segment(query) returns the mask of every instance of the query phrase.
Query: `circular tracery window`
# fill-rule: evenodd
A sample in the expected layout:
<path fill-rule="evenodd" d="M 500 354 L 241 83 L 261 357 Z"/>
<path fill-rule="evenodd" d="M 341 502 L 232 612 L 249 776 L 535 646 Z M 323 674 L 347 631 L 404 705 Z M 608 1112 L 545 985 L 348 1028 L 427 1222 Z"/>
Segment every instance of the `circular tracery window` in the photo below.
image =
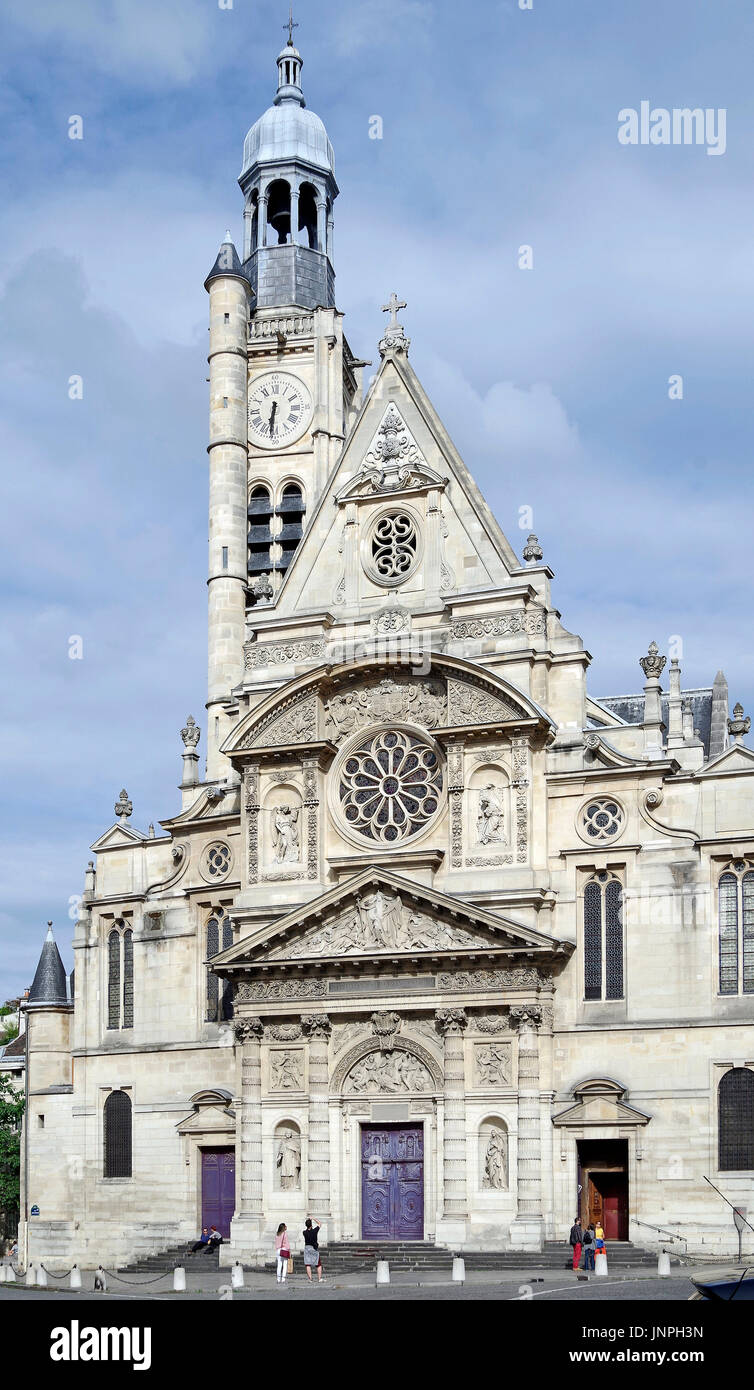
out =
<path fill-rule="evenodd" d="M 394 586 L 401 584 L 412 572 L 419 556 L 420 542 L 418 527 L 414 517 L 407 511 L 390 511 L 380 515 L 373 524 L 368 540 L 367 561 L 373 578 L 380 584 Z"/>
<path fill-rule="evenodd" d="M 602 797 L 591 800 L 581 811 L 582 831 L 587 838 L 593 841 L 608 841 L 618 835 L 624 827 L 624 812 L 617 800 Z"/>
<path fill-rule="evenodd" d="M 338 796 L 341 813 L 348 827 L 376 843 L 397 843 L 423 830 L 439 807 L 443 784 L 443 773 L 439 755 L 428 741 L 408 731 L 389 728 L 370 736 L 345 756 L 338 775 Z"/>
<path fill-rule="evenodd" d="M 205 866 L 206 874 L 212 878 L 220 878 L 226 875 L 230 866 L 230 848 L 222 842 L 215 842 L 208 847 L 205 858 Z"/>

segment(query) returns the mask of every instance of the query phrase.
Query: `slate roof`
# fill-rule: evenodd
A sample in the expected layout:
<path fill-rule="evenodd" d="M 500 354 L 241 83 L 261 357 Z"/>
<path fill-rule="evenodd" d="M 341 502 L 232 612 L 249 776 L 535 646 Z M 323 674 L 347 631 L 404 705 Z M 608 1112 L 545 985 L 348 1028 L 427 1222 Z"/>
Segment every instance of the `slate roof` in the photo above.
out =
<path fill-rule="evenodd" d="M 706 760 L 710 755 L 710 740 L 712 717 L 712 703 L 713 691 L 711 687 L 682 691 L 682 701 L 690 703 L 693 714 L 693 723 L 702 740 Z M 599 697 L 598 702 L 630 725 L 641 725 L 644 717 L 644 694 L 636 694 L 610 697 Z M 662 719 L 667 729 L 668 719 L 669 694 L 662 692 L 661 697 L 661 709 Z"/>
<path fill-rule="evenodd" d="M 25 1057 L 26 1042 L 25 1035 L 22 1033 L 12 1041 L 4 1047 L 0 1055 L 2 1058 L 15 1057 Z"/>
<path fill-rule="evenodd" d="M 65 970 L 51 929 L 49 927 L 29 995 L 29 1004 L 68 1004 L 67 980 Z"/>

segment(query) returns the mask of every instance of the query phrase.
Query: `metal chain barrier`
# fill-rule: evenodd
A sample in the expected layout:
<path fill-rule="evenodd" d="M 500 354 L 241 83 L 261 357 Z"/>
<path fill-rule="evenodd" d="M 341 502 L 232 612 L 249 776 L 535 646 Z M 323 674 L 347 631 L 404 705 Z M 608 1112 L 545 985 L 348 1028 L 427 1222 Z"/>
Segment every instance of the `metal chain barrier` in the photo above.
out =
<path fill-rule="evenodd" d="M 66 1271 L 59 1274 L 50 1270 L 43 1264 L 39 1265 L 51 1278 L 60 1279 L 67 1278 L 72 1272 L 73 1267 L 72 1267 Z"/>
<path fill-rule="evenodd" d="M 125 1279 L 113 1271 L 103 1267 L 105 1274 L 114 1279 L 125 1284 L 139 1287 L 146 1286 L 167 1278 L 172 1278 L 172 1271 L 168 1271 L 151 1279 L 139 1279 L 135 1280 Z"/>

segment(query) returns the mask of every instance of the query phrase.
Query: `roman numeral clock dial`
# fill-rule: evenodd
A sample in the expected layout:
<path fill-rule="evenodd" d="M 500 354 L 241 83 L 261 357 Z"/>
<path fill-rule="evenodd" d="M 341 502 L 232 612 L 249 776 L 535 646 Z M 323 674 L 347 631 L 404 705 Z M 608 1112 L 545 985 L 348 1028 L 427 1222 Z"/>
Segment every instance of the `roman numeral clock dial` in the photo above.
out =
<path fill-rule="evenodd" d="M 261 448 L 272 449 L 285 447 L 296 441 L 306 430 L 312 414 L 312 402 L 308 391 L 301 381 L 294 376 L 279 372 L 265 374 L 255 382 L 249 394 L 248 405 L 248 428 L 250 441 Z"/>

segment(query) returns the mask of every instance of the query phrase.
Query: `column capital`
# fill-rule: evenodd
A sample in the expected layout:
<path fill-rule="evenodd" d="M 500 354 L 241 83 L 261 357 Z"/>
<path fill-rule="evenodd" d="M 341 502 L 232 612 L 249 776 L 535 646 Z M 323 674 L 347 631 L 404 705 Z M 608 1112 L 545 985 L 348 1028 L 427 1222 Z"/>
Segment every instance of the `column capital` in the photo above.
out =
<path fill-rule="evenodd" d="M 239 1019 L 234 1024 L 234 1034 L 237 1042 L 243 1044 L 247 1042 L 260 1039 L 263 1032 L 263 1026 L 261 1018 L 257 1016 L 253 1016 Z"/>
<path fill-rule="evenodd" d="M 330 1035 L 332 1026 L 329 1015 L 323 1013 L 304 1016 L 302 1016 L 301 1022 L 303 1033 L 312 1040 L 327 1040 Z"/>
<path fill-rule="evenodd" d="M 518 1031 L 528 1028 L 536 1029 L 542 1023 L 542 1010 L 541 1005 L 534 1003 L 512 1006 L 510 1010 L 510 1020 L 512 1027 Z"/>
<path fill-rule="evenodd" d="M 464 1009 L 437 1009 L 435 1013 L 435 1024 L 438 1031 L 445 1037 L 452 1035 L 461 1035 L 465 1030 L 468 1024 L 467 1016 Z"/>

